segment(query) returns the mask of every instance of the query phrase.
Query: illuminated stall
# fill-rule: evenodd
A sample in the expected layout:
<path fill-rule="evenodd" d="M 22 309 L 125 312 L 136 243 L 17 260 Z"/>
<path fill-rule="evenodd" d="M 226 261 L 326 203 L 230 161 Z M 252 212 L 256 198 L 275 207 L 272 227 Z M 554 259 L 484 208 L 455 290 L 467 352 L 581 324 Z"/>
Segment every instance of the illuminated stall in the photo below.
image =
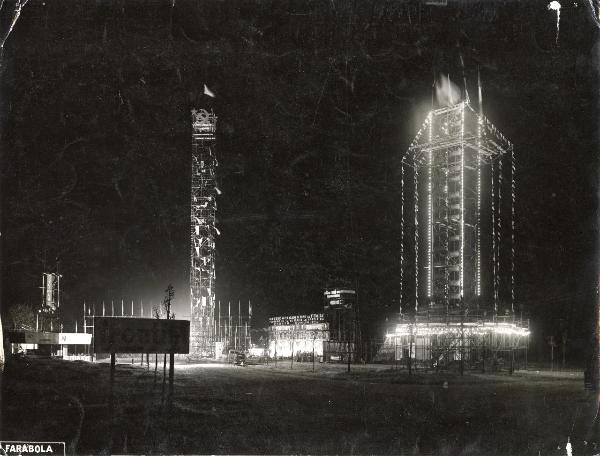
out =
<path fill-rule="evenodd" d="M 324 343 L 329 340 L 329 325 L 325 320 L 324 313 L 290 316 L 279 316 L 269 318 L 269 357 L 288 358 L 293 355 L 296 356 L 309 355 L 322 356 Z"/>

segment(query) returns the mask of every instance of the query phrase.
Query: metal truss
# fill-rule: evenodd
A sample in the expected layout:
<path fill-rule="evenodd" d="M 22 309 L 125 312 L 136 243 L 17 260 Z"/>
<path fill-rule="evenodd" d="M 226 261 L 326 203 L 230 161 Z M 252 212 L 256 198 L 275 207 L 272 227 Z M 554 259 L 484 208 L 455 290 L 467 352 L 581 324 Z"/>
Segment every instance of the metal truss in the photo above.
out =
<path fill-rule="evenodd" d="M 192 355 L 210 357 L 214 356 L 215 346 L 214 312 L 215 308 L 215 238 L 216 232 L 215 221 L 217 188 L 215 177 L 215 170 L 218 165 L 215 153 L 215 136 L 217 117 L 212 113 L 202 110 L 192 110 L 192 176 L 191 207 L 191 252 L 190 285 L 191 298 L 190 351 Z"/>
<path fill-rule="evenodd" d="M 403 319 L 387 333 L 384 344 L 379 354 L 380 359 L 389 358 L 392 353 L 396 360 L 411 360 L 413 365 L 425 368 L 446 368 L 458 361 L 464 361 L 466 368 L 492 369 L 510 365 L 512 371 L 516 358 L 526 362 L 527 351 L 530 332 L 528 320 L 519 320 L 513 316 L 497 317 L 489 317 L 480 315 L 458 316 L 458 315 L 444 317 L 426 316 Z"/>
<path fill-rule="evenodd" d="M 504 310 L 514 311 L 514 154 L 512 144 L 480 113 L 475 111 L 466 100 L 458 104 L 431 111 L 402 160 L 401 293 L 401 308 L 419 314 L 447 315 L 459 312 L 469 313 L 488 310 L 495 315 Z M 414 253 L 409 253 L 411 239 L 414 244 Z M 503 161 L 510 161 L 509 166 L 502 167 Z"/>

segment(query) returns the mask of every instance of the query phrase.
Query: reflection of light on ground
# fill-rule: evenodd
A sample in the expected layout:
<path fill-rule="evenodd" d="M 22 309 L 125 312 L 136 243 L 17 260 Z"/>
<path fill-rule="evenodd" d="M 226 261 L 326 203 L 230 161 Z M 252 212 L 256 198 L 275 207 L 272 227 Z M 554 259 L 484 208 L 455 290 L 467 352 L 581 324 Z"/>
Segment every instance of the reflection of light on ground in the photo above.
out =
<path fill-rule="evenodd" d="M 224 368 L 230 366 L 230 365 L 222 363 L 196 363 L 192 364 L 175 364 L 175 369 L 178 370 L 189 370 L 198 368 L 205 369 L 220 368 Z"/>

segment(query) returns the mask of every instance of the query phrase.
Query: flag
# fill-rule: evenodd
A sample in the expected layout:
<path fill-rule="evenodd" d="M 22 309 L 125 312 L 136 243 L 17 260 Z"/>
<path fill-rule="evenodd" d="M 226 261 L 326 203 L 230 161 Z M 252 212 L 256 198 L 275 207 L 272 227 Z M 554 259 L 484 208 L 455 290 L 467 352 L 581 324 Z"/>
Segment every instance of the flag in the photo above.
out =
<path fill-rule="evenodd" d="M 122 299 L 122 316 L 124 316 L 124 302 Z"/>
<path fill-rule="evenodd" d="M 105 305 L 103 300 L 102 307 L 102 315 L 104 318 L 105 314 Z"/>
<path fill-rule="evenodd" d="M 114 303 L 111 299 L 111 316 L 114 316 Z"/>
<path fill-rule="evenodd" d="M 215 98 L 215 94 L 208 88 L 206 84 L 204 84 L 204 94 L 212 98 Z"/>

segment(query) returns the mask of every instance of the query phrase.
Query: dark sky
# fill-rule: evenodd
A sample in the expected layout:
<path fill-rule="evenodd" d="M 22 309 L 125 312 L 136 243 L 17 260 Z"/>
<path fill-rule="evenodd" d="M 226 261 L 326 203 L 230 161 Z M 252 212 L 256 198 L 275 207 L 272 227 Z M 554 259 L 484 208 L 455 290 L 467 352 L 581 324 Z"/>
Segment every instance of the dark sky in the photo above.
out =
<path fill-rule="evenodd" d="M 212 106 L 219 117 L 218 138 L 220 197 L 218 204 L 217 296 L 222 302 L 252 299 L 258 320 L 274 314 L 318 311 L 324 286 L 343 282 L 357 287 L 365 322 L 380 322 L 397 309 L 399 289 L 399 161 L 431 106 L 431 82 L 440 72 L 461 80 L 460 55 L 464 58 L 468 89 L 475 95 L 478 66 L 484 86 L 484 108 L 489 119 L 515 144 L 517 161 L 517 300 L 532 318 L 536 336 L 550 335 L 566 325 L 575 338 L 588 328 L 595 274 L 597 134 L 596 32 L 585 6 L 563 5 L 558 46 L 556 42 L 556 15 L 542 2 L 487 2 L 435 7 L 414 2 L 362 1 L 177 1 L 173 9 L 170 1 L 31 0 L 7 46 L 2 84 L 2 172 L 3 308 L 19 302 L 37 303 L 44 261 L 51 266 L 59 257 L 63 276 L 62 301 L 67 316 L 80 310 L 82 302 L 160 300 L 168 283 L 175 285 L 177 314 L 188 316 L 190 108 L 202 106 L 205 82 L 217 95 Z"/>

